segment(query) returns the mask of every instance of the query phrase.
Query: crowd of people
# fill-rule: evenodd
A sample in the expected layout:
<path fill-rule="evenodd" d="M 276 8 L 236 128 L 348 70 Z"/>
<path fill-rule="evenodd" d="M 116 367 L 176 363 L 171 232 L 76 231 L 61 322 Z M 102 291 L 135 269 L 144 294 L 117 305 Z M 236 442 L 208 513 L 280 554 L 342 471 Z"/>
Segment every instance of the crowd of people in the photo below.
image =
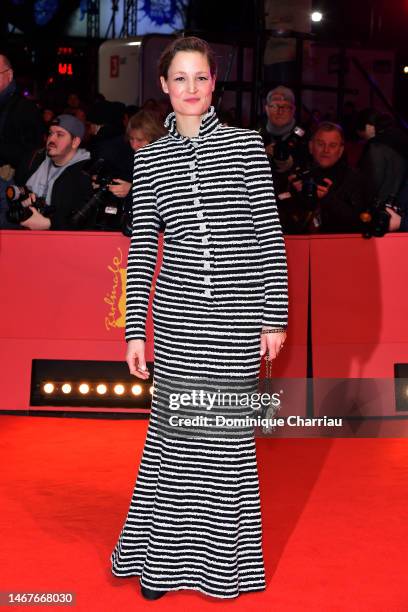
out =
<path fill-rule="evenodd" d="M 165 135 L 164 120 L 169 110 L 167 101 L 148 100 L 142 108 L 106 101 L 100 94 L 92 106 L 86 107 L 76 94 L 70 94 L 62 107 L 58 109 L 46 104 L 39 105 L 23 96 L 18 90 L 11 63 L 5 55 L 0 55 L 0 228 L 42 230 L 93 230 L 120 231 L 129 236 L 132 228 L 132 196 L 133 152 Z M 379 236 L 390 231 L 408 231 L 408 135 L 388 116 L 369 108 L 360 112 L 347 108 L 344 125 L 312 116 L 307 124 L 297 125 L 294 92 L 285 86 L 278 86 L 266 95 L 265 119 L 259 128 L 270 163 L 282 227 L 285 234 L 334 233 L 360 233 Z M 358 163 L 352 168 L 347 161 L 347 143 L 358 139 L 364 144 Z M 234 123 L 232 112 L 219 114 L 222 123 Z"/>
<path fill-rule="evenodd" d="M 332 121 L 322 120 L 312 129 L 306 130 L 296 124 L 295 94 L 289 89 L 281 85 L 267 94 L 265 109 L 267 121 L 261 132 L 271 166 L 282 226 L 285 234 L 314 233 L 350 233 L 359 232 L 372 235 L 382 235 L 389 231 L 406 231 L 408 227 L 408 135 L 388 116 L 370 109 L 365 109 L 355 115 L 353 130 L 364 145 L 356 167 L 352 168 L 347 161 L 345 132 L 351 133 L 350 113 L 345 129 Z"/>

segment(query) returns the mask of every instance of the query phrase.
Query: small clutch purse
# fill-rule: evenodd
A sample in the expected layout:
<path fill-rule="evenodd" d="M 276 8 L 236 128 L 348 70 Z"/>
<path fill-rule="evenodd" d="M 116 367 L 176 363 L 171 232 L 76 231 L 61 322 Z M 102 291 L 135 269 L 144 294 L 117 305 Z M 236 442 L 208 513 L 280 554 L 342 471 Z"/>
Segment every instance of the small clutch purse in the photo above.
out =
<path fill-rule="evenodd" d="M 274 405 L 272 398 L 273 393 L 272 384 L 272 358 L 271 360 L 267 354 L 265 360 L 266 364 L 265 379 L 264 392 L 269 394 L 270 398 L 269 404 L 263 406 L 262 413 L 262 418 L 265 419 L 272 420 L 276 415 L 280 409 L 280 405 Z M 276 428 L 275 426 L 264 424 L 266 425 L 262 425 L 262 430 L 263 434 L 267 435 L 272 433 Z"/>

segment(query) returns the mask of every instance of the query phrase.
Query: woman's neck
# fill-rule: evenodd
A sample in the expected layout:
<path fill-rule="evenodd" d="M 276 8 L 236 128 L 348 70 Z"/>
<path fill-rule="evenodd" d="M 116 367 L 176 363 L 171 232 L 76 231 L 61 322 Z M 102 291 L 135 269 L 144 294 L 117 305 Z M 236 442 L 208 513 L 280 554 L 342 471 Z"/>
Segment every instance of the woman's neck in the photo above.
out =
<path fill-rule="evenodd" d="M 176 120 L 177 130 L 179 134 L 186 137 L 191 138 L 198 136 L 202 120 L 202 116 L 192 116 L 180 115 L 176 113 Z"/>

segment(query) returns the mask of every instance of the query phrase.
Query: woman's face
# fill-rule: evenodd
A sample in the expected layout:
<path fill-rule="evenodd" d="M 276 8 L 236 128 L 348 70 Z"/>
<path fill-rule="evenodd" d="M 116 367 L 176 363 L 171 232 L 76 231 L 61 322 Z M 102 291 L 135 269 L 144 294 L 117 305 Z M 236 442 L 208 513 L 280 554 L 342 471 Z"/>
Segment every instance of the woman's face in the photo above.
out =
<path fill-rule="evenodd" d="M 146 137 L 142 129 L 131 129 L 129 132 L 129 143 L 132 149 L 136 151 L 141 148 L 150 143 Z"/>
<path fill-rule="evenodd" d="M 164 77 L 160 77 L 162 88 L 164 92 L 169 94 L 171 104 L 176 114 L 188 116 L 200 116 L 206 113 L 211 103 L 212 96 L 215 86 L 215 79 L 211 75 L 209 64 L 206 56 L 199 52 L 195 51 L 178 51 L 174 57 L 169 67 L 167 81 Z"/>

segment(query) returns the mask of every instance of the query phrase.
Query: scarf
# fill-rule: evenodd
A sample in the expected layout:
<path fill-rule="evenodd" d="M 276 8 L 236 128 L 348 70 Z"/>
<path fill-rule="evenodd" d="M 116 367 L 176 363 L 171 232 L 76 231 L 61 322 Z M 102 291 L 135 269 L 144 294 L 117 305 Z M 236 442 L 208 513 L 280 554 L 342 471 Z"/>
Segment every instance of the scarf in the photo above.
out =
<path fill-rule="evenodd" d="M 268 120 L 266 127 L 267 132 L 273 136 L 273 137 L 278 138 L 283 140 L 288 137 L 291 132 L 295 126 L 297 121 L 293 118 L 290 123 L 280 127 L 274 125 Z"/>

